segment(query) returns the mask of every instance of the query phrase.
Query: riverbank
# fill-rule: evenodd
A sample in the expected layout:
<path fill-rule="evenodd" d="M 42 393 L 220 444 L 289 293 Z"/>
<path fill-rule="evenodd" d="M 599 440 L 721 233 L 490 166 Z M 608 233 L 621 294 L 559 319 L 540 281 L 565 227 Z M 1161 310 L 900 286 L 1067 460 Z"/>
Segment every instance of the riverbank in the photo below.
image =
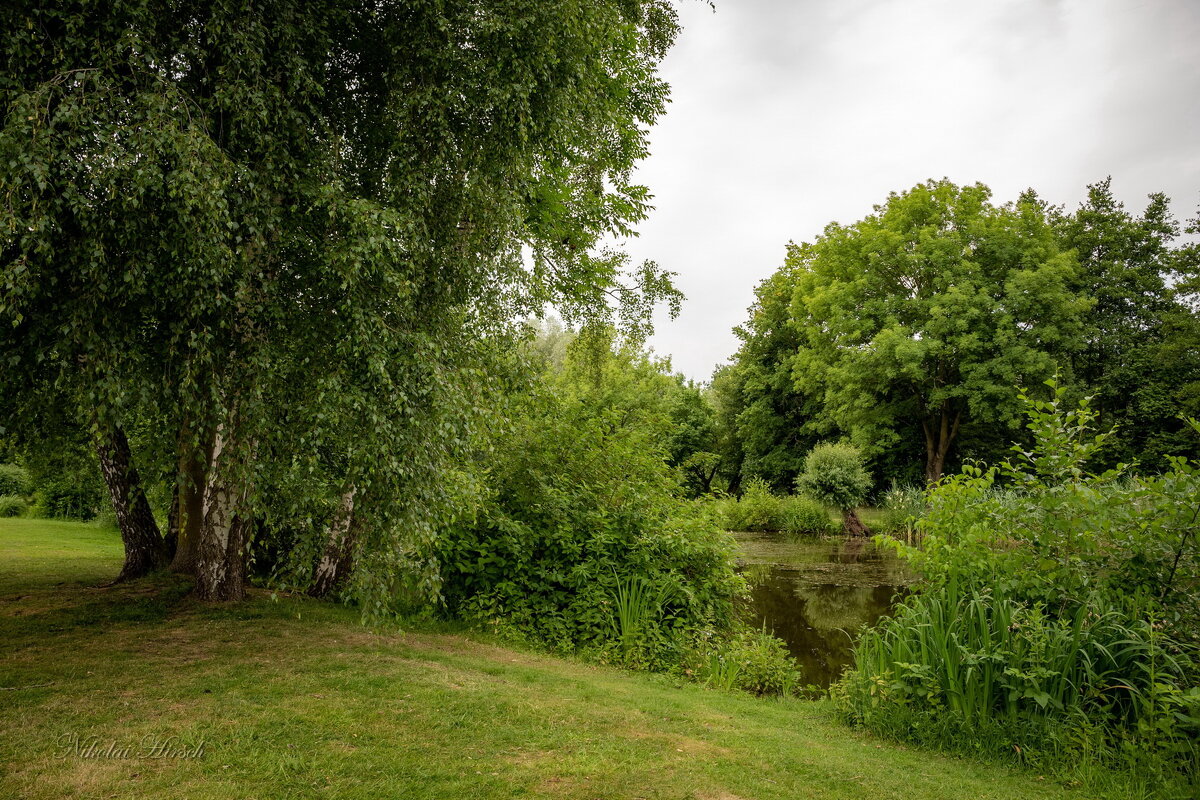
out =
<path fill-rule="evenodd" d="M 187 583 L 168 577 L 110 589 L 91 589 L 118 571 L 122 553 L 116 533 L 81 524 L 0 519 L 0 697 L 0 796 L 28 798 L 99 797 L 229 798 L 327 797 L 360 798 L 716 798 L 905 798 L 1052 798 L 1081 796 L 1029 774 L 888 744 L 842 726 L 823 703 L 753 698 L 499 646 L 468 634 L 364 629 L 350 609 L 262 592 L 238 606 L 203 606 L 186 597 Z"/>

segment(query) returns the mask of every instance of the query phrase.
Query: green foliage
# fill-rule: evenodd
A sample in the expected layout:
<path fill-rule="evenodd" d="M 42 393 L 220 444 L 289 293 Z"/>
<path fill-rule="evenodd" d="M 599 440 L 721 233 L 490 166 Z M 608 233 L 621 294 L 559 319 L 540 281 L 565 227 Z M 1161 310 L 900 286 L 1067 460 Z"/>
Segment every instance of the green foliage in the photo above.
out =
<path fill-rule="evenodd" d="M 883 497 L 880 527 L 884 532 L 905 537 L 912 537 L 916 531 L 917 524 L 924 513 L 926 505 L 924 489 L 909 485 L 893 484 Z"/>
<path fill-rule="evenodd" d="M 11 495 L 28 496 L 31 492 L 32 488 L 29 474 L 27 470 L 15 464 L 0 464 L 0 495 Z"/>
<path fill-rule="evenodd" d="M 1073 256 L 1058 245 L 1043 204 L 1030 194 L 1002 207 L 990 204 L 990 190 L 981 184 L 959 187 L 947 181 L 932 181 L 893 195 L 870 216 L 849 226 L 831 224 L 815 242 L 790 246 L 788 263 L 797 276 L 790 316 L 802 339 L 792 364 L 798 388 L 820 394 L 831 420 L 871 453 L 887 448 L 900 436 L 924 429 L 926 449 L 926 480 L 936 480 L 960 430 L 981 426 L 1017 427 L 1020 409 L 1009 388 L 1019 381 L 1050 376 L 1057 358 L 1080 347 L 1084 316 L 1092 301 L 1070 289 L 1076 270 Z"/>
<path fill-rule="evenodd" d="M 1136 460 L 1146 469 L 1158 471 L 1168 468 L 1167 455 L 1200 456 L 1200 441 L 1190 435 L 1177 416 L 1178 412 L 1200 413 L 1200 308 L 1186 295 L 1181 276 L 1198 271 L 1200 248 L 1175 246 L 1181 227 L 1172 217 L 1168 198 L 1159 192 L 1151 194 L 1141 214 L 1130 213 L 1113 195 L 1110 177 L 1087 187 L 1087 199 L 1072 213 L 1058 211 L 1053 215 L 1054 227 L 1064 247 L 1076 251 L 1079 268 L 1073 283 L 1076 290 L 1096 300 L 1086 319 L 1085 347 L 1072 360 L 1075 381 L 1093 396 L 1092 405 L 1115 431 L 1100 457 L 1105 467 Z"/>
<path fill-rule="evenodd" d="M 777 637 L 763 630 L 742 630 L 733 634 L 721 637 L 692 653 L 689 657 L 692 666 L 688 668 L 697 679 L 712 687 L 726 690 L 739 689 L 758 695 L 793 695 L 800 689 L 801 671 L 798 664 L 790 655 L 784 642 Z"/>
<path fill-rule="evenodd" d="M 758 285 L 748 321 L 734 331 L 742 342 L 734 362 L 714 375 L 713 388 L 720 400 L 721 420 L 726 436 L 724 469 L 734 484 L 751 477 L 762 477 L 778 492 L 790 492 L 802 467 L 803 456 L 816 442 L 828 423 L 817 393 L 797 385 L 792 373 L 792 359 L 802 343 L 800 332 L 790 323 L 790 308 L 797 272 L 786 263 L 781 269 Z"/>
<path fill-rule="evenodd" d="M 1127 760 L 1122 748 L 1150 750 L 1163 766 L 1172 762 L 1193 773 L 1200 764 L 1195 738 L 1200 729 L 1200 716 L 1195 716 L 1195 689 L 1185 689 L 1190 667 L 1152 619 L 1132 618 L 1127 610 L 1105 605 L 1101 598 L 1057 614 L 1043 606 L 955 582 L 913 596 L 889 619 L 864 633 L 855 648 L 855 664 L 835 692 L 854 719 L 882 733 L 930 744 L 1005 748 L 1007 742 L 1018 743 L 1026 760 L 1052 760 L 1062 753 L 1074 758 L 1072 736 L 1088 735 L 1087 745 L 1104 753 L 1109 760 Z"/>
<path fill-rule="evenodd" d="M 23 516 L 28 508 L 28 501 L 24 496 L 12 494 L 0 494 L 0 517 L 16 517 Z"/>
<path fill-rule="evenodd" d="M 104 503 L 103 495 L 95 486 L 81 485 L 68 479 L 53 479 L 40 482 L 33 496 L 32 514 L 38 517 L 89 520 L 95 517 L 100 511 Z"/>
<path fill-rule="evenodd" d="M 678 591 L 673 580 L 664 579 L 656 586 L 642 576 L 634 576 L 627 579 L 619 578 L 614 571 L 616 581 L 615 592 L 612 599 L 614 608 L 613 627 L 624 657 L 629 660 L 642 641 L 644 631 L 655 626 L 666 602 Z"/>
<path fill-rule="evenodd" d="M 737 531 L 760 531 L 777 530 L 780 523 L 778 516 L 779 500 L 772 492 L 766 481 L 756 476 L 744 481 L 742 495 L 737 498 L 730 498 L 721 502 L 721 507 L 724 527 L 728 530 Z"/>
<path fill-rule="evenodd" d="M 773 524 L 773 529 L 792 535 L 822 535 L 836 533 L 836 527 L 831 520 L 828 507 L 824 504 L 804 495 L 790 495 L 779 498 Z"/>
<path fill-rule="evenodd" d="M 444 531 L 435 545 L 447 610 L 467 620 L 567 651 L 609 652 L 625 664 L 660 668 L 679 662 L 684 648 L 699 638 L 731 626 L 735 598 L 745 591 L 745 583 L 733 570 L 734 542 L 703 509 L 677 499 L 676 473 L 667 463 L 670 426 L 670 394 L 662 389 L 676 384 L 659 366 L 632 350 L 594 352 L 587 341 L 574 343 L 563 366 L 540 375 L 532 395 L 514 397 L 509 427 L 497 432 L 478 466 L 480 496 L 475 511 Z"/>
<path fill-rule="evenodd" d="M 1094 395 L 1093 406 L 1119 428 L 1101 455 L 1105 467 L 1136 459 L 1153 472 L 1168 468 L 1167 455 L 1200 457 L 1200 443 L 1178 422 L 1177 413 L 1200 414 L 1200 246 L 1178 242 L 1179 226 L 1171 217 L 1167 197 L 1153 193 L 1142 215 L 1130 214 L 1115 200 L 1107 180 L 1088 187 L 1088 199 L 1072 214 L 1047 205 L 1030 190 L 1008 205 L 993 205 L 988 188 L 931 181 L 890 196 L 873 214 L 853 224 L 832 224 L 813 242 L 790 245 L 786 262 L 758 287 L 746 322 L 734 330 L 742 342 L 733 362 L 714 373 L 723 473 L 735 492 L 739 479 L 759 474 L 778 492 L 789 490 L 802 469 L 802 457 L 819 440 L 845 435 L 865 450 L 881 491 L 891 482 L 909 484 L 934 481 L 949 467 L 976 459 L 996 463 L 1013 438 L 1020 438 L 1021 408 L 1009 388 L 1049 378 L 1058 363 L 1072 366 L 1062 380 L 1078 394 Z M 1187 230 L 1200 230 L 1198 219 Z"/>
<path fill-rule="evenodd" d="M 969 741 L 1002 753 L 1018 743 L 1024 758 L 1075 763 L 1086 757 L 1151 771 L 1172 787 L 1200 776 L 1194 707 L 1198 675 L 1196 598 L 1200 585 L 1200 553 L 1194 540 L 1200 512 L 1200 467 L 1174 458 L 1172 470 L 1152 478 L 1123 477 L 1115 470 L 1097 476 L 1086 469 L 1108 437 L 1093 431 L 1096 414 L 1086 400 L 1071 408 L 1064 388 L 1049 380 L 1050 400 L 1037 400 L 1022 392 L 1032 445 L 1014 447 L 1015 458 L 991 469 L 969 464 L 928 493 L 928 511 L 919 519 L 920 549 L 897 545 L 918 568 L 926 580 L 893 617 L 858 641 L 854 666 L 837 692 L 854 719 L 882 732 L 956 748 Z"/>
<path fill-rule="evenodd" d="M 725 498 L 714 502 L 716 509 L 724 529 L 732 531 L 759 531 L 782 532 L 794 535 L 818 535 L 832 533 L 834 529 L 826 506 L 808 497 L 800 495 L 777 496 L 773 494 L 767 481 L 753 476 L 744 482 L 744 490 L 741 498 Z"/>
<path fill-rule="evenodd" d="M 843 442 L 828 442 L 816 445 L 805 458 L 803 471 L 797 479 L 797 488 L 821 502 L 842 510 L 852 509 L 862 504 L 872 484 L 859 449 L 850 444 Z"/>
<path fill-rule="evenodd" d="M 536 4 L 481 3 L 265 2 L 236 6 L 117 0 L 97 6 L 15 2 L 0 10 L 0 186 L 0 408 L 11 423 L 40 402 L 60 410 L 70 426 L 125 423 L 133 416 L 159 421 L 169 488 L 177 469 L 221 431 L 222 446 L 207 469 L 238 503 L 237 514 L 294 533 L 300 550 L 314 551 L 324 531 L 319 512 L 348 485 L 359 487 L 357 593 L 367 614 L 386 613 L 396 583 L 412 578 L 430 595 L 436 589 L 427 550 L 435 531 L 457 508 L 456 480 L 445 478 L 489 421 L 485 397 L 521 318 L 553 304 L 575 320 L 618 322 L 631 336 L 644 337 L 656 302 L 677 310 L 680 298 L 668 275 L 651 262 L 636 265 L 601 243 L 630 235 L 649 210 L 649 190 L 633 182 L 634 165 L 647 153 L 648 130 L 667 105 L 667 87 L 656 72 L 678 30 L 674 8 L 665 0 L 560 0 Z"/>

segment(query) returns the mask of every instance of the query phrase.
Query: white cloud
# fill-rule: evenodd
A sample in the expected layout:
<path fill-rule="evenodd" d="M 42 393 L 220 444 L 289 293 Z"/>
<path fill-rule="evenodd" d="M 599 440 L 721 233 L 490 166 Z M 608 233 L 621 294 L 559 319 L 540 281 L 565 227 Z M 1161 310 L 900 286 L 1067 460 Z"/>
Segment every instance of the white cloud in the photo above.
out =
<path fill-rule="evenodd" d="M 690 377 L 705 378 L 738 347 L 731 328 L 743 321 L 756 283 L 779 267 L 787 241 L 811 239 L 831 220 L 858 220 L 893 192 L 932 177 L 987 184 L 1005 201 L 1030 185 L 1049 201 L 1075 206 L 1089 183 L 1112 173 L 1116 194 L 1133 208 L 1141 206 L 1147 192 L 1164 191 L 1174 199 L 1177 216 L 1193 216 L 1200 194 L 1200 47 L 1200 3 L 1045 0 L 969 3 L 958 0 L 806 0 L 719 0 L 715 14 L 703 2 L 684 0 L 679 7 L 685 29 L 663 69 L 673 88 L 673 104 L 652 135 L 653 153 L 638 174 L 656 196 L 656 210 L 628 249 L 676 272 L 688 300 L 678 321 L 660 321 L 653 345 Z"/>

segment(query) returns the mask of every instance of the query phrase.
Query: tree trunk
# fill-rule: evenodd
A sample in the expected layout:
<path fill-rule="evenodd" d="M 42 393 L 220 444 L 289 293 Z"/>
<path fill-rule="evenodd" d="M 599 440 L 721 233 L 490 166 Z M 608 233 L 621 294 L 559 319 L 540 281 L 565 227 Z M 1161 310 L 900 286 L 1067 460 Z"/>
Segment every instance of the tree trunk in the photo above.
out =
<path fill-rule="evenodd" d="M 204 493 L 207 480 L 207 464 L 211 456 L 212 442 L 203 443 L 199 451 L 194 451 L 189 447 L 181 451 L 178 469 L 177 484 L 179 495 L 178 503 L 177 542 L 171 566 L 172 571 L 183 574 L 195 575 L 199 543 L 204 520 Z"/>
<path fill-rule="evenodd" d="M 333 594 L 346 580 L 353 566 L 354 538 L 355 529 L 353 512 L 354 506 L 355 487 L 351 486 L 342 496 L 340 505 L 331 521 L 328 538 L 322 556 L 315 573 L 313 582 L 308 592 L 311 597 L 323 598 Z"/>
<path fill-rule="evenodd" d="M 114 583 L 142 577 L 152 571 L 165 567 L 167 563 L 166 545 L 155 521 L 141 484 L 138 472 L 134 466 L 127 438 L 120 426 L 113 426 L 100 436 L 97 447 L 102 472 L 115 512 L 125 551 L 124 564 Z"/>
<path fill-rule="evenodd" d="M 167 527 L 164 536 L 166 556 L 169 561 L 173 561 L 175 554 L 177 550 L 180 520 L 180 495 L 178 478 L 176 474 L 171 497 L 167 521 Z"/>
<path fill-rule="evenodd" d="M 243 509 L 248 493 L 244 485 L 239 486 L 237 482 L 246 478 L 239 476 L 234 451 L 236 444 L 222 427 L 215 433 L 204 486 L 202 520 L 196 548 L 196 593 L 201 600 L 210 601 L 242 600 L 245 596 L 247 534 L 250 522 Z"/>
<path fill-rule="evenodd" d="M 861 520 L 858 516 L 855 509 L 843 509 L 843 530 L 847 535 L 856 536 L 866 536 L 870 534 L 870 530 Z"/>
<path fill-rule="evenodd" d="M 961 421 L 961 411 L 954 412 L 952 420 L 948 401 L 943 403 L 935 429 L 928 420 L 922 422 L 926 443 L 926 454 L 925 477 L 926 483 L 931 486 L 939 481 L 943 474 L 945 462 L 951 446 L 957 435 Z"/>

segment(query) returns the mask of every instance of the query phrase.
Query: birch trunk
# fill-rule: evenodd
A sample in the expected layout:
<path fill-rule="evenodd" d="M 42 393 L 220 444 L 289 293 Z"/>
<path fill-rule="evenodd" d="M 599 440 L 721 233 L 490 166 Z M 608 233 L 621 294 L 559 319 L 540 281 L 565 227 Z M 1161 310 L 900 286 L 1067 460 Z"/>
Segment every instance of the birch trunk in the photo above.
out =
<path fill-rule="evenodd" d="M 233 453 L 234 443 L 223 428 L 219 428 L 214 435 L 211 457 L 207 466 L 208 479 L 204 487 L 202 519 L 196 550 L 196 593 L 201 600 L 210 601 L 242 600 L 245 596 L 246 568 L 247 520 L 242 512 L 247 493 L 244 487 L 236 484 Z"/>
<path fill-rule="evenodd" d="M 351 486 L 342 496 L 340 504 L 330 524 L 329 534 L 311 586 L 308 592 L 309 596 L 322 598 L 333 594 L 345 581 L 353 567 L 354 533 L 353 516 L 355 487 Z"/>
<path fill-rule="evenodd" d="M 140 481 L 139 473 L 133 465 L 128 441 L 121 427 L 114 426 L 101 435 L 97 447 L 102 473 L 114 508 L 125 551 L 124 564 L 114 583 L 142 577 L 152 571 L 165 567 L 167 563 L 166 545 L 155 521 Z"/>

